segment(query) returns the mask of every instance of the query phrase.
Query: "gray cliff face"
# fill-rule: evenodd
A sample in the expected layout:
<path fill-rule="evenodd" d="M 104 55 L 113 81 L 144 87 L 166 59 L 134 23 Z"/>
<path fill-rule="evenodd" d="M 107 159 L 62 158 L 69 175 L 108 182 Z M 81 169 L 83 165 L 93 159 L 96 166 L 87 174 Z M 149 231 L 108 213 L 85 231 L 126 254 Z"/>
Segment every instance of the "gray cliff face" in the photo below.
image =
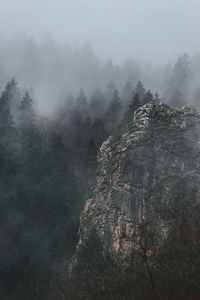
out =
<path fill-rule="evenodd" d="M 101 239 L 104 247 L 118 254 L 126 254 L 133 246 L 133 237 L 138 225 L 151 216 L 157 220 L 163 234 L 167 234 L 172 222 L 172 217 L 170 213 L 170 208 L 183 197 L 187 197 L 193 201 L 199 201 L 200 197 L 200 113 L 192 107 L 188 106 L 179 110 L 173 109 L 165 104 L 150 103 L 135 111 L 133 123 L 129 125 L 126 133 L 117 142 L 111 137 L 106 140 L 101 147 L 98 159 L 98 166 L 96 184 L 90 196 L 87 200 L 83 211 L 81 217 L 77 249 L 81 248 L 84 244 L 92 228 L 95 228 Z"/>

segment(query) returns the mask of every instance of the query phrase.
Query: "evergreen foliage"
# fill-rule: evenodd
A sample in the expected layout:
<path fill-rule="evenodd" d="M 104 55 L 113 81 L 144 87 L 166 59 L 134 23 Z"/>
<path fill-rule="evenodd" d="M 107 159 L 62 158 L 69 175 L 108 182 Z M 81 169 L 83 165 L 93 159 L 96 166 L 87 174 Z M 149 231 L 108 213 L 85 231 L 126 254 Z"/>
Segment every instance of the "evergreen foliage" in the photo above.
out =
<path fill-rule="evenodd" d="M 28 92 L 22 93 L 18 87 L 16 82 L 13 78 L 7 84 L 0 97 L 0 231 L 1 238 L 0 247 L 0 294 L 2 299 L 9 300 L 47 300 L 55 293 L 60 285 L 67 286 L 68 290 L 63 292 L 61 298 L 72 299 L 108 299 L 146 299 L 144 293 L 154 293 L 141 251 L 133 254 L 132 262 L 126 272 L 121 271 L 117 261 L 110 257 L 101 246 L 95 232 L 89 239 L 74 277 L 72 281 L 67 279 L 67 266 L 75 250 L 80 213 L 84 203 L 84 198 L 87 191 L 95 182 L 98 152 L 105 139 L 111 134 L 116 138 L 125 131 L 126 126 L 133 121 L 133 115 L 137 108 L 150 101 L 160 101 L 159 95 L 146 90 L 140 81 L 133 90 L 131 83 L 127 83 L 122 93 L 114 84 L 109 84 L 105 90 L 99 88 L 88 98 L 82 89 L 75 101 L 71 95 L 59 106 L 52 118 L 46 118 L 39 116 L 35 108 L 34 100 Z M 182 275 L 176 273 L 177 256 L 169 248 L 170 243 L 176 244 L 176 236 L 171 236 L 166 244 L 166 248 L 161 249 L 156 265 L 159 269 L 159 279 L 152 268 L 153 275 L 156 279 L 156 294 L 163 288 L 161 279 L 169 283 L 173 293 L 172 283 L 163 271 L 169 262 L 170 267 L 169 274 L 176 276 L 179 285 L 181 281 L 188 280 L 189 261 L 194 257 L 198 260 L 198 233 L 195 233 L 195 244 L 188 255 L 187 265 L 181 269 Z M 177 245 L 182 248 L 176 251 L 180 256 L 187 252 L 188 243 Z M 193 276 L 198 276 L 199 268 L 192 265 Z M 189 289 L 198 291 L 198 287 L 191 284 Z M 166 250 L 170 261 L 164 259 Z M 56 300 L 61 296 L 58 292 Z"/>

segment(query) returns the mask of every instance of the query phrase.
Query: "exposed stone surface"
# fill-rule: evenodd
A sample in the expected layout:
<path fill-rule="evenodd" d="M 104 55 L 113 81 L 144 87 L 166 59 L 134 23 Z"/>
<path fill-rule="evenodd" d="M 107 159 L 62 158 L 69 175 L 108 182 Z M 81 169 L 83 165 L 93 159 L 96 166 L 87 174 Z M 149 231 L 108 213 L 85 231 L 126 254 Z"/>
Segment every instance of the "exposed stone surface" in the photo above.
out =
<path fill-rule="evenodd" d="M 95 227 L 102 240 L 104 247 L 108 248 L 116 253 L 126 253 L 132 246 L 132 237 L 136 228 L 151 212 L 156 216 L 159 221 L 163 231 L 167 231 L 171 219 L 170 212 L 170 208 L 174 201 L 179 201 L 180 197 L 188 195 L 188 199 L 192 198 L 198 201 L 200 197 L 200 112 L 189 106 L 184 107 L 180 110 L 172 108 L 165 104 L 157 104 L 152 102 L 140 108 L 135 112 L 133 123 L 129 125 L 126 133 L 116 143 L 111 136 L 102 145 L 98 158 L 98 166 L 96 184 L 87 200 L 81 216 L 79 235 L 78 250 L 85 242 L 92 227 Z"/>

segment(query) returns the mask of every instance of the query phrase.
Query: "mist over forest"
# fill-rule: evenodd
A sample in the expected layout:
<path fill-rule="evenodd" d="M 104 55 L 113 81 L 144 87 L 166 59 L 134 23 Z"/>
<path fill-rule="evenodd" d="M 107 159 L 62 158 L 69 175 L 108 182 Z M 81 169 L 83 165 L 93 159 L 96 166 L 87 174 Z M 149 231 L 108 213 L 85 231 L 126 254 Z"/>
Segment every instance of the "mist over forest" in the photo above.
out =
<path fill-rule="evenodd" d="M 179 83 L 185 86 L 184 96 L 186 103 L 193 103 L 198 102 L 199 84 L 200 73 L 199 69 L 200 63 L 200 53 L 184 55 L 184 53 L 172 61 L 162 64 L 144 61 L 138 61 L 133 57 L 127 58 L 124 62 L 118 63 L 114 62 L 112 58 L 102 59 L 96 55 L 89 43 L 86 43 L 79 48 L 75 48 L 65 45 L 61 45 L 52 38 L 47 38 L 38 43 L 35 39 L 24 34 L 19 34 L 12 38 L 1 38 L 0 43 L 0 86 L 2 91 L 7 81 L 14 77 L 19 84 L 22 90 L 28 90 L 33 96 L 41 113 L 47 115 L 52 113 L 58 103 L 62 103 L 69 95 L 76 97 L 82 87 L 88 97 L 91 97 L 97 89 L 105 89 L 110 83 L 114 84 L 121 95 L 127 82 L 134 88 L 139 80 L 149 89 L 154 93 L 158 93 L 166 102 L 170 102 L 173 96 L 172 93 L 179 92 L 175 90 Z M 172 80 L 174 87 L 171 87 Z M 181 91 L 181 86 L 177 88 Z M 182 78 L 187 84 L 183 83 Z"/>
<path fill-rule="evenodd" d="M 20 68 L 15 68 L 15 78 L 9 79 L 2 91 L 0 98 L 0 152 L 1 170 L 0 196 L 1 226 L 0 271 L 1 284 L 0 289 L 3 299 L 49 299 L 50 295 L 60 294 L 60 287 L 65 287 L 68 275 L 67 269 L 74 253 L 78 235 L 79 218 L 86 199 L 95 183 L 95 177 L 97 166 L 97 156 L 103 142 L 112 135 L 115 141 L 119 140 L 133 120 L 133 113 L 140 107 L 150 102 L 158 103 L 166 100 L 172 107 L 179 107 L 193 102 L 195 106 L 199 106 L 199 97 L 200 93 L 194 79 L 195 70 L 188 55 L 184 54 L 179 58 L 173 67 L 166 69 L 170 72 L 163 73 L 162 82 L 165 78 L 165 86 L 163 94 L 149 90 L 139 79 L 142 73 L 139 66 L 133 61 L 129 61 L 124 67 L 120 68 L 109 62 L 101 69 L 91 49 L 87 47 L 73 52 L 69 51 L 67 56 L 74 57 L 68 61 L 74 68 L 74 76 L 69 79 L 75 90 L 69 90 L 56 79 L 62 79 L 60 67 L 56 69 L 58 56 L 51 57 L 46 66 L 34 63 L 30 60 Z M 38 78 L 36 70 L 42 66 L 43 70 L 53 68 L 55 72 L 40 73 Z M 49 110 L 43 111 L 39 101 L 44 101 L 43 106 L 48 104 Z M 10 68 L 1 68 L 9 71 L 16 65 L 9 59 Z M 198 56 L 194 56 L 193 60 L 197 66 Z M 34 87 L 26 89 L 31 81 Z M 48 93 L 52 95 L 54 90 L 54 97 L 48 99 Z M 6 77 L 2 71 L 2 84 Z M 76 58 L 80 57 L 78 67 Z M 24 71 L 16 74 L 16 70 Z M 27 58 L 23 55 L 22 62 Z M 145 78 L 152 81 L 153 77 Z"/>
<path fill-rule="evenodd" d="M 128 268 L 122 270 L 119 263 L 101 244 L 95 231 L 89 237 L 72 276 L 69 271 L 76 250 L 80 232 L 80 215 L 95 189 L 98 172 L 98 157 L 103 143 L 111 140 L 115 148 L 125 134 L 132 134 L 134 113 L 143 106 L 147 110 L 150 105 L 168 110 L 168 103 L 171 115 L 182 114 L 181 106 L 193 105 L 197 110 L 186 106 L 185 111 L 196 118 L 200 103 L 200 45 L 198 39 L 199 17 L 198 0 L 183 1 L 137 0 L 111 0 L 98 2 L 91 0 L 59 0 L 57 4 L 50 1 L 0 0 L 0 17 L 2 25 L 0 36 L 0 300 L 147 300 L 176 300 L 180 299 L 193 300 L 192 296 L 199 295 L 199 251 L 200 247 L 199 226 L 199 201 L 194 206 L 192 200 L 199 191 L 199 183 L 198 140 L 188 143 L 176 137 L 176 130 L 169 132 L 173 137 L 170 150 L 172 145 L 190 160 L 189 146 L 194 145 L 195 154 L 191 163 L 193 169 L 182 175 L 172 171 L 173 182 L 178 183 L 173 207 L 178 227 L 165 241 L 161 250 L 153 239 L 157 233 L 154 227 L 145 239 L 152 250 L 144 252 L 143 239 L 139 251 L 133 252 Z M 124 178 L 133 162 L 138 164 L 134 174 L 141 176 L 146 156 L 140 161 L 130 155 Z M 161 123 L 160 130 L 171 127 Z M 192 193 L 188 196 L 189 183 L 192 187 Z M 171 167 L 176 167 L 179 156 Z M 181 164 L 181 173 L 187 164 Z M 180 208 L 177 198 L 182 200 Z M 183 177 L 185 181 L 178 186 Z"/>

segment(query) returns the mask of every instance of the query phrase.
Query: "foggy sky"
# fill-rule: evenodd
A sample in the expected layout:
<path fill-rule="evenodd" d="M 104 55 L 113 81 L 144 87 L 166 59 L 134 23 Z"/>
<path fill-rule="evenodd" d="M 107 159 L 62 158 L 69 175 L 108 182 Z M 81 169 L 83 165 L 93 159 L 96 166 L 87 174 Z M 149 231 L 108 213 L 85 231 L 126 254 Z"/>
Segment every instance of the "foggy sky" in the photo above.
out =
<path fill-rule="evenodd" d="M 200 0 L 0 0 L 0 19 L 1 21 L 0 34 L 6 36 L 10 36 L 18 32 L 22 32 L 27 33 L 40 40 L 44 37 L 49 35 L 55 38 L 58 42 L 67 43 L 73 46 L 79 46 L 87 41 L 90 42 L 97 54 L 103 57 L 111 57 L 117 61 L 121 61 L 128 57 L 139 57 L 149 59 L 160 62 L 169 60 L 187 51 L 190 54 L 200 50 L 200 41 L 199 36 L 200 20 L 199 16 L 200 6 Z"/>

